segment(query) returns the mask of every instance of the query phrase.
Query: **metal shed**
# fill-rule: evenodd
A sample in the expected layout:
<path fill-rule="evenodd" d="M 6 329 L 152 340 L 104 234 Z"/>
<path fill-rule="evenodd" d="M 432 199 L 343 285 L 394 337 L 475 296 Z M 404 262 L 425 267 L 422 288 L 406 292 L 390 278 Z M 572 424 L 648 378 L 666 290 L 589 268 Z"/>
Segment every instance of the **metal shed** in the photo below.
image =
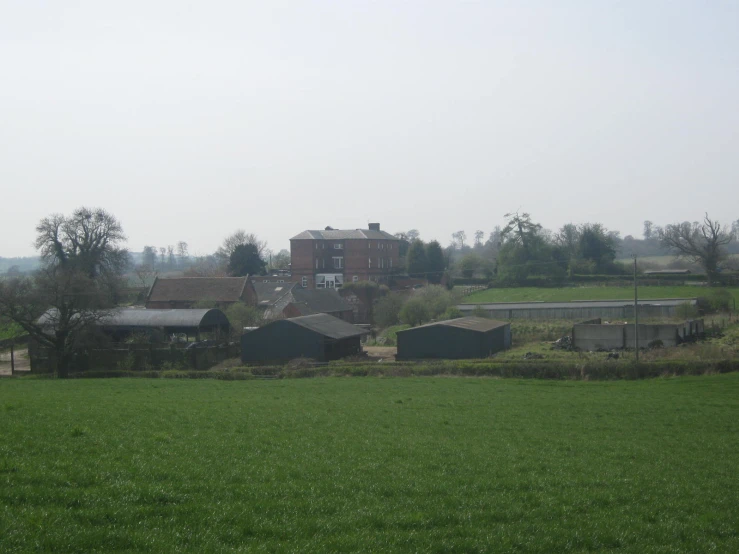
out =
<path fill-rule="evenodd" d="M 367 331 L 327 314 L 317 314 L 287 319 L 277 320 L 241 336 L 242 362 L 247 363 L 281 362 L 301 357 L 311 358 L 320 361 L 329 361 L 360 353 L 361 349 L 360 337 Z"/>
<path fill-rule="evenodd" d="M 464 317 L 425 325 L 397 332 L 397 352 L 396 359 L 412 359 L 435 358 L 457 359 L 482 358 L 511 347 L 511 329 L 509 323 L 477 317 Z"/>
<path fill-rule="evenodd" d="M 113 335 L 119 337 L 135 332 L 159 329 L 167 333 L 184 333 L 190 336 L 199 337 L 201 332 L 228 333 L 229 327 L 229 321 L 225 314 L 219 309 L 173 309 L 169 310 L 126 308 L 117 308 L 107 313 L 103 313 L 94 319 L 96 326 Z M 49 310 L 39 318 L 39 323 L 54 328 L 56 320 L 56 310 Z"/>

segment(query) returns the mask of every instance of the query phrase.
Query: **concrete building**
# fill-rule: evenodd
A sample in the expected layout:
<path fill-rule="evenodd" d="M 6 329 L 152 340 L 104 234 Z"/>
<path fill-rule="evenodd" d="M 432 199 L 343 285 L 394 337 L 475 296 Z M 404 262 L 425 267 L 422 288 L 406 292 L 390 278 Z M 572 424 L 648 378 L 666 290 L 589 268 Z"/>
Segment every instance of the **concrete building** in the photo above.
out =
<path fill-rule="evenodd" d="M 474 304 L 461 304 L 457 307 L 465 314 L 470 314 L 477 309 L 484 309 L 490 317 L 503 320 L 522 319 L 548 319 L 583 320 L 601 317 L 607 319 L 627 319 L 634 316 L 633 300 L 605 300 L 601 301 L 541 302 L 494 303 Z M 687 304 L 693 308 L 697 306 L 697 298 L 681 298 L 677 299 L 639 300 L 639 317 L 650 318 L 658 318 L 675 317 L 679 315 L 678 308 Z"/>
<path fill-rule="evenodd" d="M 319 361 L 329 361 L 361 353 L 361 337 L 367 331 L 327 314 L 318 314 L 274 321 L 241 336 L 241 355 L 243 363 L 272 363 L 283 362 L 302 357 L 309 358 Z"/>
<path fill-rule="evenodd" d="M 587 351 L 608 350 L 615 350 L 627 348 L 634 348 L 635 340 L 635 325 L 623 323 L 611 324 L 591 323 L 575 324 L 572 332 L 573 344 L 576 348 Z M 647 348 L 659 341 L 663 347 L 673 347 L 704 332 L 704 321 L 700 320 L 691 320 L 678 323 L 643 324 L 638 325 L 639 348 Z"/>
<path fill-rule="evenodd" d="M 340 288 L 346 282 L 371 281 L 387 283 L 390 276 L 399 269 L 399 239 L 380 229 L 380 223 L 370 223 L 368 229 L 339 230 L 328 227 L 323 231 L 307 230 L 291 238 L 291 269 L 292 279 L 304 288 Z"/>
<path fill-rule="evenodd" d="M 512 340 L 510 324 L 478 317 L 465 317 L 432 323 L 397 332 L 397 352 L 396 359 L 421 359 L 428 358 L 451 359 L 466 359 L 487 357 L 497 352 L 510 348 Z"/>
<path fill-rule="evenodd" d="M 220 308 L 225 308 L 236 302 L 243 302 L 253 306 L 256 302 L 256 293 L 249 277 L 224 277 L 202 278 L 198 277 L 178 278 L 156 278 L 148 293 L 145 305 L 147 309 L 185 309 L 190 308 L 199 303 L 209 303 Z"/>

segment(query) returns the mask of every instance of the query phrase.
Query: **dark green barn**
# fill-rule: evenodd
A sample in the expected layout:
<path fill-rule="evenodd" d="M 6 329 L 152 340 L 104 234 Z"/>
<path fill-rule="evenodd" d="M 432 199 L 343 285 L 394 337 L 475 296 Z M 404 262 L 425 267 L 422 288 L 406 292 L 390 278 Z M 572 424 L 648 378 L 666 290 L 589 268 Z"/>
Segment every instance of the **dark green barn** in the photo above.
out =
<path fill-rule="evenodd" d="M 432 358 L 445 359 L 463 359 L 487 357 L 497 352 L 510 348 L 511 344 L 511 331 L 509 323 L 476 317 L 464 317 L 425 325 L 397 332 L 397 352 L 396 359 L 400 360 Z"/>
<path fill-rule="evenodd" d="M 329 361 L 361 353 L 361 337 L 367 331 L 327 314 L 316 314 L 307 316 L 278 320 L 242 335 L 241 340 L 242 362 L 250 363 L 282 362 L 297 358 L 304 357 L 322 361 Z"/>

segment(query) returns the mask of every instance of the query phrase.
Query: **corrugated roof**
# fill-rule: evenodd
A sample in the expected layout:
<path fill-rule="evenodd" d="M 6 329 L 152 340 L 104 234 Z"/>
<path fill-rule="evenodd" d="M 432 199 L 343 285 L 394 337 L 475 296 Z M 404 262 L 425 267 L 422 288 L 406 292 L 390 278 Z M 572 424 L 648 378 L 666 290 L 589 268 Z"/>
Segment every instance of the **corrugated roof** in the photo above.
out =
<path fill-rule="evenodd" d="M 119 327 L 133 328 L 131 327 L 147 328 L 170 327 L 190 328 L 205 327 L 217 325 L 228 325 L 229 321 L 224 313 L 217 309 L 176 309 L 168 310 L 128 308 L 117 308 L 101 316 L 95 323 L 99 326 L 108 328 Z M 53 326 L 56 319 L 55 309 L 48 311 L 39 318 L 39 324 L 48 324 Z"/>
<path fill-rule="evenodd" d="M 497 321 L 485 318 L 471 316 L 465 317 L 431 323 L 408 329 L 397 332 L 402 333 L 413 331 L 422 328 L 444 326 L 442 327 L 452 327 L 466 329 L 478 332 L 486 332 L 510 324 L 506 322 Z"/>
<path fill-rule="evenodd" d="M 365 229 L 357 229 L 353 230 L 307 230 L 291 238 L 290 240 L 335 240 L 358 239 L 385 240 L 399 240 L 398 238 L 384 231 L 371 230 Z"/>
<path fill-rule="evenodd" d="M 457 307 L 463 311 L 469 311 L 479 307 L 486 310 L 500 310 L 513 309 L 517 310 L 528 309 L 536 310 L 547 309 L 578 308 L 607 308 L 629 306 L 633 305 L 633 300 L 604 300 L 600 301 L 581 301 L 559 302 L 523 302 L 501 303 L 461 304 Z M 645 306 L 678 306 L 687 302 L 693 304 L 697 302 L 697 298 L 680 298 L 676 299 L 661 299 L 639 300 L 637 304 Z"/>
<path fill-rule="evenodd" d="M 358 336 L 368 333 L 367 331 L 349 323 L 330 315 L 321 313 L 321 314 L 310 315 L 287 319 L 283 321 L 298 325 L 315 332 L 333 339 L 340 339 Z"/>
<path fill-rule="evenodd" d="M 157 302 L 184 301 L 196 302 L 201 301 L 234 302 L 239 300 L 247 283 L 248 276 L 243 277 L 216 277 L 162 278 L 155 281 L 148 296 L 147 301 Z"/>

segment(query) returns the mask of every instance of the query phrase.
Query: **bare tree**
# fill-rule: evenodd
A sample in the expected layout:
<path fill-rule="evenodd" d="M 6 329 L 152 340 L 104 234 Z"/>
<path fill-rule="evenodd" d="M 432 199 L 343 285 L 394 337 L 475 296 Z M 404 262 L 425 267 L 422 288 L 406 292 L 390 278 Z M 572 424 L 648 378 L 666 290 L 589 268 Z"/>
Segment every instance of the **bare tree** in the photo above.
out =
<path fill-rule="evenodd" d="M 175 250 L 173 245 L 168 245 L 167 248 L 167 262 L 170 268 L 172 268 L 176 266 Z"/>
<path fill-rule="evenodd" d="M 484 231 L 480 230 L 476 230 L 474 234 L 474 244 L 475 248 L 481 248 L 483 244 L 484 235 L 485 235 Z"/>
<path fill-rule="evenodd" d="M 189 260 L 188 243 L 184 241 L 179 241 L 177 245 L 177 256 L 180 266 L 184 266 L 187 262 Z"/>
<path fill-rule="evenodd" d="M 226 263 L 227 263 L 237 246 L 244 245 L 255 245 L 260 256 L 262 256 L 267 246 L 267 242 L 260 240 L 256 234 L 248 233 L 241 228 L 224 239 L 223 243 L 216 252 L 216 256 Z"/>
<path fill-rule="evenodd" d="M 47 264 L 58 265 L 66 269 L 82 271 L 93 278 L 101 274 L 117 274 L 122 272 L 128 264 L 128 251 L 120 245 L 126 240 L 121 224 L 114 216 L 103 209 L 82 207 L 74 211 L 71 216 L 55 214 L 41 220 L 36 228 L 37 234 L 35 244 L 43 261 Z"/>
<path fill-rule="evenodd" d="M 649 240 L 654 238 L 655 231 L 653 222 L 647 220 L 643 221 L 643 236 L 644 240 Z"/>
<path fill-rule="evenodd" d="M 166 247 L 159 247 L 160 259 L 160 264 L 163 268 L 164 267 L 166 263 L 166 255 L 167 251 Z"/>
<path fill-rule="evenodd" d="M 457 248 L 461 250 L 465 247 L 466 235 L 465 231 L 461 230 L 452 234 L 452 244 Z"/>
<path fill-rule="evenodd" d="M 224 277 L 228 275 L 227 266 L 228 261 L 224 262 L 220 257 L 213 255 L 196 258 L 194 262 L 183 274 L 187 277 Z"/>
<path fill-rule="evenodd" d="M 147 264 L 142 264 L 135 266 L 134 271 L 141 284 L 142 287 L 149 287 L 152 281 L 152 277 L 155 277 L 157 274 L 156 270 L 151 266 Z"/>
<path fill-rule="evenodd" d="M 157 262 L 157 248 L 153 246 L 144 246 L 142 256 L 142 263 L 149 266 L 154 267 Z"/>
<path fill-rule="evenodd" d="M 733 236 L 717 221 L 711 220 L 707 213 L 702 223 L 698 222 L 686 222 L 669 225 L 662 229 L 659 236 L 661 245 L 679 256 L 686 258 L 704 268 L 710 286 L 716 281 L 722 263 L 726 258 L 725 246 L 731 242 Z"/>

